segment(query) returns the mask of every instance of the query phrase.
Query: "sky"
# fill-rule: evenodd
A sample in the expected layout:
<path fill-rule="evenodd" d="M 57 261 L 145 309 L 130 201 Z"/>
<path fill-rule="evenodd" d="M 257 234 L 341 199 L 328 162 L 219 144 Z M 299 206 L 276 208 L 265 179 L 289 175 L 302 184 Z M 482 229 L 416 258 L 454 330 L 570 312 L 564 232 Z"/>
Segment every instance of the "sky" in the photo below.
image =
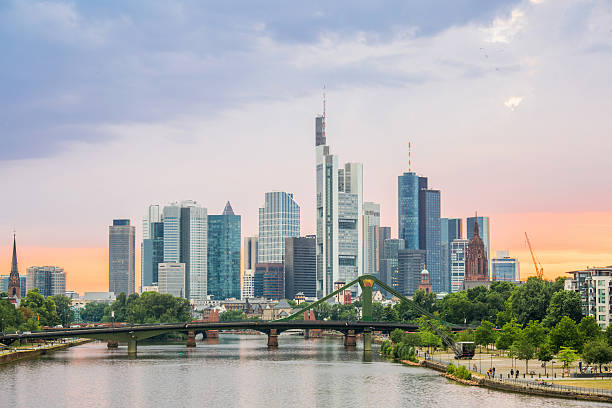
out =
<path fill-rule="evenodd" d="M 267 190 L 292 191 L 301 208 L 302 234 L 314 233 L 314 117 L 322 112 L 322 87 L 326 86 L 327 142 L 340 161 L 364 163 L 364 200 L 381 203 L 381 222 L 397 233 L 397 176 L 408 169 L 408 141 L 412 146 L 412 170 L 428 177 L 430 186 L 441 190 L 442 216 L 464 218 L 477 212 L 491 218 L 491 250 L 507 249 L 520 259 L 523 278 L 535 273 L 523 234 L 527 231 L 548 279 L 583 267 L 612 265 L 612 123 L 610 116 L 612 49 L 612 3 L 605 0 L 465 0 L 293 2 L 275 1 L 218 2 L 165 0 L 111 0 L 103 2 L 6 0 L 0 3 L 0 237 L 0 273 L 9 273 L 13 229 L 17 231 L 20 271 L 34 265 L 54 265 L 66 268 L 68 288 L 82 292 L 108 289 L 108 227 L 114 218 L 130 218 L 137 228 L 137 243 L 141 238 L 141 220 L 148 205 L 195 198 L 213 214 L 220 214 L 227 200 L 242 217 L 243 236 L 257 235 L 257 211 Z"/>

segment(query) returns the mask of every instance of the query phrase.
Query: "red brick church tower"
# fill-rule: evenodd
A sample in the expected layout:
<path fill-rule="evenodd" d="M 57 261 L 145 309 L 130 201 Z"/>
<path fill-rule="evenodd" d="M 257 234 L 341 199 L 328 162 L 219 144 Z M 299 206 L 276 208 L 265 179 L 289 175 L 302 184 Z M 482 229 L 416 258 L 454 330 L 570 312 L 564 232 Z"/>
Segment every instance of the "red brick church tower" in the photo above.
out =
<path fill-rule="evenodd" d="M 488 260 L 483 241 L 479 235 L 479 226 L 478 226 L 477 217 L 474 224 L 474 234 L 468 245 L 467 255 L 465 261 L 465 268 L 464 289 L 482 285 L 486 282 L 490 282 L 488 267 Z"/>

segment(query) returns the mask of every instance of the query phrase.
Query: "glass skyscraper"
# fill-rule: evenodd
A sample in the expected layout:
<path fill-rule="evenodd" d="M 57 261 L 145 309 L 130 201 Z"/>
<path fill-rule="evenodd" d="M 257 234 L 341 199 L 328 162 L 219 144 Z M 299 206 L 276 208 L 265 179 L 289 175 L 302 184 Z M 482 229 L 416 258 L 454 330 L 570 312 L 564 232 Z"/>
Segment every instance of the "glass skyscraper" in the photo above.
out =
<path fill-rule="evenodd" d="M 377 229 L 380 225 L 380 205 L 372 202 L 364 202 L 363 205 L 363 261 L 363 274 L 376 274 L 378 270 L 378 247 L 376 239 L 377 237 Z"/>
<path fill-rule="evenodd" d="M 421 249 L 426 251 L 426 268 L 429 272 L 429 280 L 432 285 L 433 291 L 437 293 L 446 291 L 446 285 L 441 276 L 441 232 L 440 209 L 440 190 L 422 189 L 419 192 L 419 245 Z"/>
<path fill-rule="evenodd" d="M 293 198 L 293 194 L 289 193 L 276 191 L 276 192 L 266 192 L 264 206 L 259 208 L 259 220 L 258 259 L 257 263 L 276 263 L 281 264 L 284 262 L 285 244 L 285 239 L 291 237 L 299 237 L 300 233 L 300 208 Z"/>
<path fill-rule="evenodd" d="M 420 186 L 423 182 L 419 176 L 412 172 L 408 172 L 398 177 L 398 237 L 404 240 L 406 249 L 419 249 L 419 194 Z M 427 179 L 423 177 L 425 185 Z"/>
<path fill-rule="evenodd" d="M 142 246 L 141 286 L 151 286 L 158 283 L 158 264 L 164 261 L 164 243 L 163 236 L 164 226 L 162 222 L 153 222 L 149 224 L 149 239 L 143 239 Z"/>
<path fill-rule="evenodd" d="M 29 291 L 35 288 L 38 288 L 40 294 L 45 297 L 57 295 L 66 295 L 66 275 L 63 268 L 52 266 L 44 266 L 40 267 L 34 266 L 27 269 L 27 281 L 26 285 Z"/>
<path fill-rule="evenodd" d="M 130 225 L 130 219 L 115 219 L 112 226 L 109 226 L 109 292 L 113 292 L 117 295 L 121 293 L 128 295 L 135 293 L 135 227 Z"/>
<path fill-rule="evenodd" d="M 441 267 L 441 277 L 443 289 L 444 292 L 451 292 L 451 260 L 450 245 L 453 240 L 460 239 L 462 238 L 462 218 L 441 218 L 441 253 L 440 257 Z"/>
<path fill-rule="evenodd" d="M 208 270 L 207 274 L 208 286 L 208 294 L 213 295 L 215 299 L 240 298 L 241 293 L 240 288 L 240 264 L 241 256 L 240 252 L 241 238 L 241 215 L 235 215 L 233 210 L 228 200 L 222 215 L 208 215 Z"/>
<path fill-rule="evenodd" d="M 507 281 L 517 283 L 520 281 L 520 273 L 519 262 L 517 258 L 511 258 L 507 250 L 497 251 L 496 257 L 492 259 L 492 281 Z"/>
<path fill-rule="evenodd" d="M 307 297 L 316 297 L 316 236 L 311 235 L 304 237 L 299 237 L 287 238 L 285 244 L 285 296 L 289 299 L 295 298 L 296 293 L 302 292 Z"/>

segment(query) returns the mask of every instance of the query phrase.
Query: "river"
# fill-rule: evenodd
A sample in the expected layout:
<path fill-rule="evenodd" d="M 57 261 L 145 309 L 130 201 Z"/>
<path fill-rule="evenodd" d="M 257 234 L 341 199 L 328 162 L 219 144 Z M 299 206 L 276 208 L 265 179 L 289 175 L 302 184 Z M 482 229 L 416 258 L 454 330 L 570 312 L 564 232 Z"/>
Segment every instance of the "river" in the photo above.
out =
<path fill-rule="evenodd" d="M 375 352 L 367 359 L 361 350 L 345 351 L 341 339 L 333 338 L 306 340 L 296 336 L 284 335 L 279 337 L 279 349 L 268 352 L 265 336 L 222 335 L 218 344 L 198 342 L 197 349 L 188 349 L 183 345 L 139 345 L 137 358 L 129 358 L 125 347 L 108 351 L 104 343 L 90 343 L 31 360 L 0 366 L 0 407 L 76 407 L 80 408 L 99 407 L 323 407 L 495 407 L 602 407 L 608 404 L 603 404 L 528 396 L 459 385 L 440 377 L 437 372 L 422 368 L 405 366 L 383 360 Z"/>

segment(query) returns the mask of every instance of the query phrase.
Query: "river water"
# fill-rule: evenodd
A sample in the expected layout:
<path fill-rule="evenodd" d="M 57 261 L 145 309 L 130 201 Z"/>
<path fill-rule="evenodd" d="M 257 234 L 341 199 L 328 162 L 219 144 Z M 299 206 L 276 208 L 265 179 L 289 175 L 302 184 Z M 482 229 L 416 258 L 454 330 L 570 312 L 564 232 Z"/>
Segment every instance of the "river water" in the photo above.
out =
<path fill-rule="evenodd" d="M 519 407 L 589 407 L 608 406 L 603 404 L 535 397 L 464 386 L 448 381 L 432 370 L 405 366 L 383 360 L 375 352 L 367 359 L 361 349 L 346 352 L 341 339 L 333 338 L 306 340 L 300 337 L 287 335 L 279 336 L 279 349 L 267 351 L 265 336 L 222 335 L 218 344 L 198 342 L 196 349 L 188 349 L 183 345 L 139 345 L 137 358 L 129 358 L 125 347 L 107 351 L 105 343 L 91 343 L 34 359 L 0 367 L 0 407 L 147 407 L 352 407 Z"/>

